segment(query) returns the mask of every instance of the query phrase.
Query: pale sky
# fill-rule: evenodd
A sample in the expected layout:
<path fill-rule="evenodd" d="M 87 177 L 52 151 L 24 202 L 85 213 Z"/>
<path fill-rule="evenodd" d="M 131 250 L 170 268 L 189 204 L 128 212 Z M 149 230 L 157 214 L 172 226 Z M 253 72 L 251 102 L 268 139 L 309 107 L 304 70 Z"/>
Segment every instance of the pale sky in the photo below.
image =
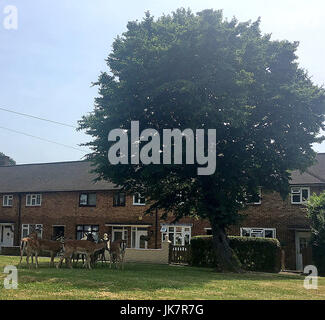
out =
<path fill-rule="evenodd" d="M 323 61 L 325 54 L 325 23 L 324 19 L 325 1 L 319 0 L 275 0 L 271 1 L 261 0 L 213 0 L 166 0 L 162 1 L 130 0 L 119 1 L 101 0 L 0 0 L 0 107 L 74 125 L 82 116 L 93 109 L 93 101 L 97 93 L 97 88 L 91 88 L 91 82 L 96 81 L 100 71 L 108 71 L 104 60 L 108 55 L 115 37 L 125 31 L 127 22 L 131 20 L 142 19 L 145 11 L 149 10 L 156 17 L 164 13 L 168 13 L 180 7 L 190 8 L 195 12 L 205 9 L 223 9 L 225 18 L 236 16 L 240 21 L 255 20 L 260 16 L 262 20 L 261 28 L 264 33 L 272 33 L 272 39 L 284 39 L 301 42 L 298 52 L 300 66 L 308 70 L 315 83 L 322 85 L 325 81 L 325 65 Z M 14 158 L 18 164 L 78 160 L 82 158 L 83 152 L 4 130 L 0 127 L 0 151 Z M 82 149 L 78 144 L 89 140 L 89 137 L 70 128 L 15 115 L 0 110 L 0 126 Z M 15 5 L 18 10 L 18 30 L 7 30 L 2 26 L 6 15 L 3 9 L 8 5 Z M 325 143 L 315 146 L 316 151 L 325 152 Z"/>

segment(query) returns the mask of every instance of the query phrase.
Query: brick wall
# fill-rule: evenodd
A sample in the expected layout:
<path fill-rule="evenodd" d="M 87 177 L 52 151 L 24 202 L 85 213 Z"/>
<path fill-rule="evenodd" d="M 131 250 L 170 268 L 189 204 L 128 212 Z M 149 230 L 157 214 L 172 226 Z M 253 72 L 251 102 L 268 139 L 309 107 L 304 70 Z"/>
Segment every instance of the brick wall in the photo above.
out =
<path fill-rule="evenodd" d="M 80 192 L 64 192 L 42 193 L 42 205 L 38 207 L 26 207 L 26 195 L 22 194 L 21 219 L 21 224 L 43 224 L 43 238 L 50 239 L 53 234 L 53 225 L 65 225 L 65 238 L 74 239 L 76 235 L 76 225 L 99 225 L 99 232 L 101 236 L 106 232 L 111 234 L 112 228 L 104 225 L 108 223 L 143 224 L 149 224 L 148 233 L 152 235 L 148 243 L 148 248 L 154 248 L 157 240 L 158 248 L 161 248 L 161 223 L 167 223 L 172 221 L 173 217 L 169 216 L 167 220 L 159 220 L 157 228 L 155 215 L 143 215 L 147 206 L 134 206 L 132 196 L 126 196 L 126 207 L 113 207 L 113 191 L 96 191 L 97 198 L 96 207 L 79 207 L 79 198 Z M 251 205 L 242 213 L 243 219 L 240 224 L 231 228 L 228 234 L 235 235 L 240 235 L 240 227 L 253 227 L 276 228 L 277 237 L 285 248 L 286 268 L 295 269 L 295 231 L 287 228 L 292 225 L 309 225 L 301 205 L 291 205 L 289 196 L 284 202 L 277 193 L 262 191 L 262 202 L 258 205 Z M 13 206 L 9 208 L 2 207 L 2 195 L 0 195 L 0 221 L 11 221 L 15 223 L 15 245 L 18 245 L 19 238 L 18 233 L 18 222 L 19 202 L 18 195 L 14 195 Z M 206 234 L 205 228 L 210 224 L 205 220 L 190 218 L 182 218 L 178 223 L 192 223 L 192 236 Z M 131 227 L 128 227 L 128 244 L 130 247 L 131 235 Z M 321 192 L 321 188 L 311 188 L 311 192 Z M 158 231 L 156 239 L 156 227 Z"/>

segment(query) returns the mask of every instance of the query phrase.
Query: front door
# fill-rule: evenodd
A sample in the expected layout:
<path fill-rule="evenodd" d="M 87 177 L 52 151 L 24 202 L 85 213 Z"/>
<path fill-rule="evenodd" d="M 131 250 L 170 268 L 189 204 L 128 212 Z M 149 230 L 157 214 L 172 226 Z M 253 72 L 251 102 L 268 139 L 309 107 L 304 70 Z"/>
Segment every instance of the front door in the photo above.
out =
<path fill-rule="evenodd" d="M 13 246 L 14 236 L 14 232 L 13 228 L 14 228 L 12 224 L 8 225 L 2 224 L 1 227 L 1 246 Z"/>
<path fill-rule="evenodd" d="M 299 271 L 303 271 L 304 266 L 303 263 L 303 258 L 302 251 L 309 246 L 310 236 L 311 238 L 311 233 L 309 232 L 300 232 L 296 231 L 295 235 L 296 249 L 296 269 Z"/>
<path fill-rule="evenodd" d="M 56 240 L 61 237 L 64 237 L 64 226 L 53 226 L 53 240 Z"/>
<path fill-rule="evenodd" d="M 147 249 L 147 241 L 144 240 L 141 236 L 147 237 L 148 233 L 147 231 L 141 230 L 137 230 L 136 243 L 136 248 L 145 249 Z"/>

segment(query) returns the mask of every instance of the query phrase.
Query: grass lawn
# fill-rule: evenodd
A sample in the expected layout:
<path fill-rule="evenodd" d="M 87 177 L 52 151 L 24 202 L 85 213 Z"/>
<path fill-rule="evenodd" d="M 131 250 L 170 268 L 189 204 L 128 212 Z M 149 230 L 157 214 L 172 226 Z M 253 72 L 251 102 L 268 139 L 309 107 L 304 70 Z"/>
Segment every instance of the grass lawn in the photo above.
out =
<path fill-rule="evenodd" d="M 3 288 L 3 280 L 6 275 L 2 273 L 5 265 L 18 265 L 19 257 L 0 256 L 0 299 L 255 299 L 325 299 L 325 278 L 318 278 L 318 290 L 306 290 L 303 286 L 303 277 L 298 275 L 256 273 L 234 274 L 228 273 L 224 274 L 216 273 L 212 269 L 184 266 L 140 264 L 125 264 L 125 270 L 123 271 L 109 268 L 100 264 L 94 270 L 87 270 L 80 267 L 71 270 L 66 268 L 58 269 L 48 267 L 49 258 L 40 258 L 40 269 L 27 269 L 25 261 L 18 271 L 18 289 L 7 290 Z"/>

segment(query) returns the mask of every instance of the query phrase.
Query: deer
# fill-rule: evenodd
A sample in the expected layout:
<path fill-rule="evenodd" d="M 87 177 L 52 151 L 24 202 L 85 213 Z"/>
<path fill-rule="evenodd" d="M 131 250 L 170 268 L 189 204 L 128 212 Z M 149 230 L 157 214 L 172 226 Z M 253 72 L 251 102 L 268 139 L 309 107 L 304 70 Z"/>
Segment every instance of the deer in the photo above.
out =
<path fill-rule="evenodd" d="M 19 267 L 21 264 L 22 258 L 25 252 L 26 254 L 26 262 L 29 268 L 30 268 L 29 263 L 29 257 L 31 257 L 32 263 L 33 266 L 33 255 L 35 255 L 36 267 L 37 269 L 38 267 L 38 240 L 38 235 L 36 231 L 33 231 L 29 236 L 21 239 L 20 248 L 20 261 L 18 265 Z"/>
<path fill-rule="evenodd" d="M 78 240 L 67 240 L 63 245 L 64 252 L 60 259 L 60 260 L 56 267 L 58 268 L 61 267 L 63 261 L 65 258 L 69 268 L 72 268 L 71 259 L 74 254 L 84 254 L 86 258 L 86 267 L 88 267 L 88 269 L 91 269 L 91 256 L 94 255 L 94 254 L 107 246 L 107 242 L 95 243 L 90 241 Z"/>
<path fill-rule="evenodd" d="M 118 239 L 120 240 L 113 241 L 110 245 L 110 267 L 111 269 L 112 263 L 119 263 L 120 269 L 124 270 L 124 259 L 126 247 L 126 240 Z"/>
<path fill-rule="evenodd" d="M 62 250 L 63 244 L 61 241 L 57 241 L 49 240 L 38 239 L 38 248 L 37 248 L 39 252 L 42 251 L 50 253 L 51 258 L 50 263 L 50 267 L 53 266 L 54 266 L 54 259 L 57 254 Z"/>
<path fill-rule="evenodd" d="M 102 261 L 102 265 L 103 264 L 105 260 L 106 263 L 105 253 L 106 251 L 110 252 L 110 239 L 107 233 L 105 233 L 102 240 L 101 238 L 99 241 L 99 243 L 104 242 L 106 242 L 107 245 L 103 248 L 95 253 L 93 257 L 93 261 L 96 262 L 98 260 Z"/>
<path fill-rule="evenodd" d="M 95 240 L 92 234 L 93 233 L 85 233 L 83 237 L 80 240 L 86 241 L 84 240 L 95 242 Z M 79 264 L 78 263 L 80 257 L 80 254 L 73 254 L 72 259 L 73 263 Z M 85 257 L 82 253 L 81 257 L 83 266 L 85 266 Z"/>

